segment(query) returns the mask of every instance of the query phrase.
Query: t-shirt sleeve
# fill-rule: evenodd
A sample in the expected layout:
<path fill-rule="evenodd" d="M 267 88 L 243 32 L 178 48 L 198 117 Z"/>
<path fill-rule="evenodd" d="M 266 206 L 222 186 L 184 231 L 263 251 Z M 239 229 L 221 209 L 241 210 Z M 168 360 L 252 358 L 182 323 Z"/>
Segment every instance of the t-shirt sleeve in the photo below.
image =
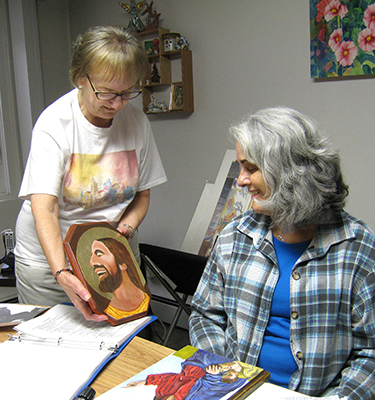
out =
<path fill-rule="evenodd" d="M 62 179 L 66 162 L 66 157 L 68 157 L 68 152 L 64 143 L 59 142 L 58 138 L 62 136 L 57 133 L 62 131 L 60 130 L 58 118 L 47 130 L 44 122 L 37 122 L 33 131 L 30 151 L 25 170 L 19 194 L 20 199 L 29 199 L 31 194 L 49 194 L 58 197 L 60 192 Z"/>
<path fill-rule="evenodd" d="M 139 154 L 140 159 L 139 162 L 139 178 L 138 191 L 142 191 L 146 190 L 163 183 L 167 181 L 167 178 L 162 163 L 149 122 L 148 123 L 147 117 L 143 116 L 147 121 L 145 122 L 144 127 L 146 135 L 144 145 L 141 150 Z"/>

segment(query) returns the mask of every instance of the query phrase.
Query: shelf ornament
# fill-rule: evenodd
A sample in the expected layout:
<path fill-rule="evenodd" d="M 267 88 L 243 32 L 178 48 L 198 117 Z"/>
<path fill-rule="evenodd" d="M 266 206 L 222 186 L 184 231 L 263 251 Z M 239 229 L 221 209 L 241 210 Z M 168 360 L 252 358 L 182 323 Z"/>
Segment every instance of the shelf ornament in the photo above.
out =
<path fill-rule="evenodd" d="M 145 26 L 144 24 L 138 15 L 138 12 L 147 4 L 145 1 L 141 1 L 137 3 L 136 4 L 135 0 L 131 0 L 129 4 L 119 2 L 119 4 L 123 9 L 129 13 L 131 17 L 129 22 L 128 27 L 129 28 L 136 30 L 138 32 L 145 30 Z"/>
<path fill-rule="evenodd" d="M 146 8 L 142 13 L 141 15 L 143 16 L 147 14 L 148 14 L 146 18 L 146 25 L 145 30 L 150 30 L 157 29 L 159 26 L 159 21 L 161 13 L 157 13 L 157 12 L 152 10 L 153 8 L 153 2 L 152 0 L 150 4 L 146 3 Z"/>
<path fill-rule="evenodd" d="M 147 107 L 147 113 L 149 114 L 156 113 L 167 112 L 168 110 L 167 104 L 163 101 L 160 101 L 156 99 L 154 95 L 152 95 L 150 96 L 151 100 Z"/>
<path fill-rule="evenodd" d="M 152 67 L 152 70 L 150 79 L 152 83 L 160 83 L 161 79 L 159 72 L 157 68 L 156 63 L 154 63 Z"/>

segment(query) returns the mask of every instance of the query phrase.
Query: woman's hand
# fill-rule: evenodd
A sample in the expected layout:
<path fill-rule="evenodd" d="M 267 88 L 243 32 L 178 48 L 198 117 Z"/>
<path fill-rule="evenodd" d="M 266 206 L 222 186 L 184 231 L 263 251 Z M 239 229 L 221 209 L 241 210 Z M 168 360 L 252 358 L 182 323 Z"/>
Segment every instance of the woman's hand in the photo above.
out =
<path fill-rule="evenodd" d="M 134 198 L 131 203 L 127 207 L 118 224 L 117 230 L 123 234 L 129 241 L 133 236 L 135 231 L 143 220 L 148 210 L 150 199 L 150 190 L 148 189 L 144 191 L 137 192 Z"/>
<path fill-rule="evenodd" d="M 133 227 L 131 225 L 127 224 L 121 224 L 123 225 L 118 225 L 117 230 L 125 236 L 128 240 L 129 241 L 133 238 L 135 231 Z"/>
<path fill-rule="evenodd" d="M 90 293 L 83 285 L 77 277 L 73 275 L 68 271 L 63 271 L 56 279 L 61 286 L 64 290 L 74 305 L 84 316 L 86 320 L 95 321 L 99 322 L 108 320 L 108 316 L 93 313 L 89 306 L 88 301 L 91 297 Z"/>
<path fill-rule="evenodd" d="M 33 194 L 31 197 L 31 203 L 32 211 L 35 221 L 36 229 L 40 243 L 52 272 L 55 275 L 57 271 L 67 267 L 65 253 L 63 247 L 63 243 L 59 221 L 59 211 L 58 198 L 52 195 L 38 194 Z M 81 312 L 87 320 L 98 321 L 108 320 L 108 316 L 94 314 L 91 310 L 87 302 L 91 296 L 89 292 L 78 279 L 68 271 L 62 271 L 56 278 L 58 282 L 64 290 L 72 302 Z"/>

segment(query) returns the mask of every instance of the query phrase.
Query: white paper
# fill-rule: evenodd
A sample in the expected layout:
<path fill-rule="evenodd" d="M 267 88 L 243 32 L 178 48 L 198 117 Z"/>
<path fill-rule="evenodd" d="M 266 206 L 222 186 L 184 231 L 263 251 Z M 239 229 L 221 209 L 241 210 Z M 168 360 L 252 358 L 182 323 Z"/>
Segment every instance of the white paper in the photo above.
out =
<path fill-rule="evenodd" d="M 283 387 L 278 386 L 268 382 L 267 382 L 262 385 L 254 392 L 247 397 L 246 400 L 266 400 L 270 399 L 275 400 L 322 400 L 322 398 L 313 397 L 290 390 Z M 338 396 L 330 396 L 328 397 L 324 397 L 324 400 L 339 400 Z M 341 400 L 347 400 L 346 399 L 340 399 Z"/>
<path fill-rule="evenodd" d="M 29 305 L 20 304 L 12 303 L 0 303 L 0 327 L 5 326 L 13 326 L 18 324 L 23 321 L 26 321 L 32 318 L 41 313 L 49 307 L 40 307 Z"/>
<path fill-rule="evenodd" d="M 35 319 L 19 324 L 16 328 L 21 335 L 19 340 L 7 341 L 0 344 L 0 358 L 2 366 L 0 373 L 0 399 L 10 399 L 67 400 L 73 399 L 108 358 L 115 353 L 108 347 L 117 344 L 123 343 L 152 318 L 146 317 L 116 326 L 111 326 L 105 322 L 100 323 L 87 321 L 76 307 L 65 305 L 57 305 Z M 61 344 L 57 345 L 59 338 L 63 338 Z M 35 340 L 40 335 L 42 342 Z"/>
<path fill-rule="evenodd" d="M 6 341 L 0 344 L 0 357 L 3 366 L 1 370 L 0 385 L 0 399 L 7 399 L 69 400 L 77 395 L 102 362 L 111 355 L 112 351 L 102 350 L 93 350 L 33 344 L 32 342 L 18 342 Z"/>
<path fill-rule="evenodd" d="M 87 321 L 78 309 L 72 306 L 66 305 L 57 305 L 52 308 L 42 315 L 34 319 L 20 324 L 15 328 L 20 334 L 27 335 L 34 338 L 37 337 L 43 340 L 50 340 L 56 342 L 60 340 L 60 344 L 72 344 L 72 342 L 80 342 L 88 346 L 93 345 L 106 347 L 106 348 L 121 344 L 129 337 L 138 330 L 139 327 L 148 321 L 151 317 L 145 317 L 116 326 L 112 326 L 105 322 L 101 322 Z"/>

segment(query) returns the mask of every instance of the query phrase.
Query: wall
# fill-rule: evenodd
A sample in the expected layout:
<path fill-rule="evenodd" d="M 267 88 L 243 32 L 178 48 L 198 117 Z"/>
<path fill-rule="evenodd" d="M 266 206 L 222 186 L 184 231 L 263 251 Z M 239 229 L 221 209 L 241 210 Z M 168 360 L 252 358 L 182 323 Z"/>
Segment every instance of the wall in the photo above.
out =
<path fill-rule="evenodd" d="M 372 154 L 375 140 L 374 79 L 359 79 L 316 82 L 310 78 L 309 23 L 309 0 L 262 1 L 222 0 L 155 0 L 154 6 L 161 14 L 161 25 L 186 36 L 193 52 L 195 104 L 196 111 L 187 118 L 150 117 L 156 141 L 169 179 L 168 183 L 152 190 L 150 211 L 140 230 L 142 241 L 174 248 L 180 248 L 206 181 L 214 182 L 226 149 L 235 147 L 227 138 L 228 126 L 246 113 L 270 106 L 283 105 L 295 108 L 319 121 L 341 150 L 344 172 L 351 189 L 347 210 L 368 222 L 375 230 L 375 217 L 370 199 L 374 198 L 375 186 L 372 178 L 375 162 Z M 77 34 L 92 25 L 103 24 L 128 25 L 128 15 L 115 0 L 68 0 L 70 38 L 75 38 Z M 66 75 L 54 73 L 54 80 L 59 81 L 64 80 Z M 47 99 L 49 87 L 45 88 Z"/>
<path fill-rule="evenodd" d="M 5 195 L 1 194 L 0 202 L 1 206 L 0 231 L 10 228 L 14 230 L 16 220 L 22 201 L 17 198 L 24 168 L 29 151 L 32 127 L 42 110 L 54 100 L 69 89 L 70 85 L 67 79 L 62 78 L 62 69 L 67 77 L 70 60 L 69 47 L 69 37 L 67 11 L 67 0 L 1 0 L 1 58 L 1 79 L 4 119 L 4 126 L 6 137 L 7 160 L 9 165 L 10 191 Z M 44 103 L 43 90 L 48 94 Z M 38 36 L 38 27 L 42 33 Z"/>
<path fill-rule="evenodd" d="M 40 43 L 40 56 L 42 61 L 41 66 L 44 84 L 43 90 L 45 106 L 47 106 L 72 88 L 69 79 L 70 55 L 70 49 L 71 43 L 69 30 L 68 9 L 68 0 L 36 0 L 37 8 L 37 13 Z"/>
<path fill-rule="evenodd" d="M 17 111 L 14 76 L 14 67 L 12 57 L 11 24 L 8 3 L 6 0 L 0 0 L 0 104 L 0 211 L 0 233 L 9 228 L 14 231 L 15 219 L 21 203 L 17 200 L 17 195 L 22 173 L 22 160 L 21 151 L 19 143 L 19 126 L 17 118 Z M 2 243 L 0 246 L 0 257 L 4 256 L 4 249 Z M 2 242 L 2 235 L 0 235 L 1 240 Z"/>

